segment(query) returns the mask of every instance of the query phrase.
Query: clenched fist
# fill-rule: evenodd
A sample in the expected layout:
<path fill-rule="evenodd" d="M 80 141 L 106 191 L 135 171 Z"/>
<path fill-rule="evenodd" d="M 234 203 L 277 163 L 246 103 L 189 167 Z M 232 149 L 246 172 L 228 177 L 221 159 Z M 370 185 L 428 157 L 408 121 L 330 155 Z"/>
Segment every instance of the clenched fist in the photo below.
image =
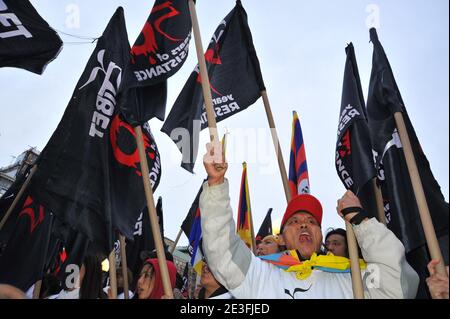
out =
<path fill-rule="evenodd" d="M 362 208 L 362 206 L 359 199 L 352 191 L 348 190 L 347 190 L 345 194 L 342 197 L 342 198 L 337 201 L 337 211 L 339 215 L 340 216 L 345 220 L 349 222 L 354 216 L 358 214 L 358 213 L 357 209 L 353 214 L 353 212 L 349 213 L 344 216 L 342 213 L 342 210 L 348 208 L 353 207 L 357 207 Z"/>

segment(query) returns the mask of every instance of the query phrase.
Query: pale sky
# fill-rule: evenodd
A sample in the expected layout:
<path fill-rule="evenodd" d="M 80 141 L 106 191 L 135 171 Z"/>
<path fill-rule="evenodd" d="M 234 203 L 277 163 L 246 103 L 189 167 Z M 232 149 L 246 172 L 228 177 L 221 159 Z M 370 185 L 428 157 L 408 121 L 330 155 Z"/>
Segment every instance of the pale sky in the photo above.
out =
<path fill-rule="evenodd" d="M 366 100 L 372 60 L 372 45 L 369 41 L 369 26 L 378 25 L 378 34 L 387 54 L 412 122 L 431 167 L 447 201 L 449 197 L 449 5 L 448 0 L 344 1 L 298 1 L 241 0 L 247 13 L 279 135 L 286 166 L 288 165 L 291 134 L 292 111 L 297 110 L 301 122 L 309 171 L 311 191 L 322 203 L 324 210 L 323 231 L 330 227 L 342 227 L 343 223 L 336 213 L 336 200 L 346 191 L 336 173 L 334 162 L 336 135 L 341 98 L 346 43 L 354 43 L 363 88 Z M 21 69 L 0 68 L 0 167 L 10 164 L 14 158 L 31 145 L 42 150 L 58 124 L 95 44 L 61 34 L 66 43 L 58 58 L 49 65 L 41 77 Z M 242 162 L 247 161 L 251 204 L 256 233 L 269 207 L 273 207 L 272 220 L 282 219 L 286 204 L 263 104 L 260 98 L 254 105 L 219 124 L 219 134 L 229 131 L 228 155 L 230 164 L 227 176 L 230 182 L 231 205 L 235 215 L 238 204 Z M 56 30 L 85 37 L 99 37 L 118 5 L 124 7 L 130 43 L 134 43 L 155 1 L 83 0 L 40 0 L 31 2 L 44 19 Z M 163 175 L 154 197 L 163 196 L 165 236 L 174 239 L 200 186 L 205 173 L 201 160 L 207 136 L 206 130 L 202 132 L 202 142 L 195 170 L 196 174 L 192 175 L 180 167 L 181 154 L 169 137 L 159 131 L 163 123 L 154 118 L 150 123 L 161 154 Z M 204 49 L 218 25 L 235 4 L 235 0 L 197 0 L 198 14 Z M 191 42 L 189 58 L 182 69 L 169 80 L 167 115 L 169 111 L 196 63 L 195 46 Z M 188 244 L 183 234 L 179 244 Z"/>

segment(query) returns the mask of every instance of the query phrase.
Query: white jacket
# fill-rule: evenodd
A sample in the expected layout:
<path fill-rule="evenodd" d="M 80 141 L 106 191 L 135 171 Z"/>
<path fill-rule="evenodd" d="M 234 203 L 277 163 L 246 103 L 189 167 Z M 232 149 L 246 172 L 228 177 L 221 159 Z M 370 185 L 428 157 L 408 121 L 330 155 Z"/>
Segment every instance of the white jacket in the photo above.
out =
<path fill-rule="evenodd" d="M 210 187 L 206 181 L 203 186 L 203 191 L 200 197 L 200 205 L 203 241 L 203 248 L 210 268 L 217 280 L 225 286 L 233 296 L 239 299 L 274 299 L 287 298 L 300 299 L 353 298 L 352 286 L 350 273 L 332 273 L 314 269 L 311 276 L 304 280 L 296 279 L 295 273 L 287 272 L 254 256 L 244 243 L 237 235 L 230 205 L 228 180 L 222 184 Z M 368 268 L 362 271 L 363 284 L 366 298 L 414 298 L 418 287 L 419 279 L 416 273 L 406 261 L 404 247 L 394 234 L 375 219 L 373 218 L 353 228 Z"/>

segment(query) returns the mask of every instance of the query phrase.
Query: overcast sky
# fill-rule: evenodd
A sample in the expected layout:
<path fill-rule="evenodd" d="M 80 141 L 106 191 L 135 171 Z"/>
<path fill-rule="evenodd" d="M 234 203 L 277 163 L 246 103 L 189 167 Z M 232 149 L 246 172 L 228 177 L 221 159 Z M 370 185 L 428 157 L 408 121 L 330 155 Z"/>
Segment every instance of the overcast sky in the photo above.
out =
<path fill-rule="evenodd" d="M 303 132 L 312 194 L 320 199 L 324 208 L 323 228 L 344 226 L 335 210 L 337 200 L 345 190 L 335 171 L 334 158 L 336 135 L 341 98 L 346 43 L 354 43 L 365 99 L 371 70 L 372 46 L 369 42 L 369 27 L 375 25 L 392 67 L 410 117 L 435 176 L 447 201 L 449 192 L 449 5 L 447 0 L 346 1 L 298 1 L 241 0 L 247 13 L 279 135 L 286 166 L 288 165 L 291 132 L 292 110 L 298 111 Z M 60 34 L 66 44 L 57 59 L 50 64 L 42 76 L 18 69 L 0 68 L 0 167 L 10 164 L 14 158 L 31 145 L 42 150 L 58 124 L 87 61 L 95 46 L 88 41 Z M 235 216 L 238 204 L 242 162 L 247 160 L 250 196 L 256 233 L 269 207 L 273 208 L 273 221 L 281 219 L 286 203 L 261 98 L 254 105 L 219 124 L 220 135 L 229 130 L 228 154 L 230 165 L 227 175 L 230 182 L 231 205 Z M 153 5 L 153 0 L 121 1 L 117 0 L 75 1 L 40 0 L 31 2 L 44 19 L 56 30 L 85 37 L 99 37 L 118 5 L 124 7 L 130 43 L 134 43 Z M 163 196 L 165 235 L 173 240 L 206 174 L 201 162 L 202 145 L 194 176 L 179 167 L 181 156 L 169 137 L 159 131 L 163 123 L 155 119 L 150 121 L 162 158 L 163 175 L 155 196 Z M 205 48 L 218 24 L 234 6 L 234 0 L 197 0 L 197 9 L 203 43 Z M 182 69 L 169 80 L 167 114 L 196 63 L 195 46 L 191 43 L 190 55 Z M 179 243 L 187 245 L 187 238 L 183 235 Z M 202 141 L 207 141 L 206 129 L 202 134 Z"/>

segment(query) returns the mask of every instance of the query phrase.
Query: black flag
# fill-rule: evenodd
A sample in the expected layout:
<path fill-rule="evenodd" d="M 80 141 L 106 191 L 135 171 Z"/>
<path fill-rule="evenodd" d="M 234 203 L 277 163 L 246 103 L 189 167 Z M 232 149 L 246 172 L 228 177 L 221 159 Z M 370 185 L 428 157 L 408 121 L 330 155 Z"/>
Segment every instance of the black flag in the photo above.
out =
<path fill-rule="evenodd" d="M 191 36 L 191 21 L 187 0 L 156 0 L 152 10 L 139 36 L 131 49 L 131 65 L 125 74 L 124 85 L 122 94 L 127 96 L 120 105 L 121 111 L 124 115 L 127 122 L 133 125 L 141 125 L 154 117 L 164 121 L 167 93 L 167 79 L 173 75 L 181 68 L 188 56 L 189 44 Z"/>
<path fill-rule="evenodd" d="M 75 275 L 76 267 L 81 267 L 84 258 L 88 252 L 88 248 L 92 252 L 98 252 L 99 248 L 94 246 L 85 235 L 75 230 L 66 224 L 55 218 L 52 229 L 51 245 L 57 246 L 54 252 L 49 251 L 50 262 L 48 267 L 48 271 L 57 277 L 62 284 L 62 288 L 71 288 L 71 285 L 75 285 Z"/>
<path fill-rule="evenodd" d="M 5 217 L 8 210 L 17 196 L 25 181 L 30 171 L 31 166 L 27 166 L 22 174 L 16 175 L 16 178 L 12 185 L 10 186 L 0 199 L 0 222 Z M 14 230 L 18 216 L 18 214 L 11 213 L 5 222 L 0 232 L 0 256 L 4 248 L 5 248 L 8 241 Z"/>
<path fill-rule="evenodd" d="M 273 208 L 270 208 L 267 213 L 260 227 L 256 237 L 256 244 L 258 245 L 264 238 L 265 237 L 273 234 L 271 217 L 272 209 Z"/>
<path fill-rule="evenodd" d="M 42 74 L 47 64 L 57 57 L 62 47 L 62 42 L 57 34 L 38 13 L 28 0 L 0 0 L 0 67 L 12 67 L 21 68 L 38 74 Z"/>
<path fill-rule="evenodd" d="M 353 45 L 350 43 L 345 50 L 347 55 L 344 74 L 343 86 L 340 115 L 337 133 L 337 139 L 335 157 L 337 174 L 346 188 L 352 190 L 360 199 L 365 210 L 373 216 L 376 216 L 376 205 L 374 191 L 371 181 L 376 175 L 371 143 L 366 114 L 364 99 Z"/>
<path fill-rule="evenodd" d="M 213 36 L 205 55 L 210 82 L 214 108 L 217 123 L 245 109 L 257 101 L 260 96 L 260 92 L 265 89 L 256 52 L 247 20 L 247 15 L 239 0 L 236 5 L 220 24 Z M 161 130 L 173 139 L 183 154 L 182 167 L 192 173 L 198 150 L 198 139 L 200 131 L 208 126 L 198 66 L 192 73 L 176 101 Z"/>
<path fill-rule="evenodd" d="M 53 215 L 27 191 L 22 196 L 14 209 L 12 214 L 15 220 L 13 232 L 7 241 L 5 249 L 1 252 L 0 259 L 0 282 L 12 285 L 26 291 L 38 280 L 42 278 L 45 266 L 47 262 L 47 254 L 50 244 L 50 238 L 53 219 Z"/>
<path fill-rule="evenodd" d="M 385 204 L 386 217 L 389 227 L 404 244 L 409 262 L 422 279 L 418 297 L 424 297 L 427 290 L 424 279 L 428 276 L 426 266 L 429 261 L 424 233 L 407 167 L 402 145 L 397 131 L 393 114 L 397 112 L 402 112 L 424 190 L 428 206 L 436 233 L 439 240 L 445 264 L 448 264 L 448 255 L 449 207 L 443 196 L 439 185 L 432 174 L 430 165 L 420 145 L 402 99 L 390 65 L 375 29 L 370 29 L 370 37 L 374 47 L 372 72 L 370 82 L 367 108 L 370 132 L 374 150 L 377 154 L 377 167 Z"/>
<path fill-rule="evenodd" d="M 71 100 L 58 127 L 37 161 L 38 169 L 32 180 L 33 186 L 43 202 L 58 218 L 86 236 L 94 246 L 99 246 L 106 255 L 112 248 L 115 228 L 128 238 L 132 238 L 134 225 L 145 203 L 139 157 L 133 128 L 121 118 L 116 108 L 117 94 L 121 84 L 123 69 L 128 66 L 130 51 L 123 14 L 123 8 L 119 8 L 113 16 L 98 43 L 76 87 Z M 148 125 L 144 125 L 144 145 L 149 164 L 150 179 L 155 189 L 158 184 L 161 171 L 159 154 Z"/>

